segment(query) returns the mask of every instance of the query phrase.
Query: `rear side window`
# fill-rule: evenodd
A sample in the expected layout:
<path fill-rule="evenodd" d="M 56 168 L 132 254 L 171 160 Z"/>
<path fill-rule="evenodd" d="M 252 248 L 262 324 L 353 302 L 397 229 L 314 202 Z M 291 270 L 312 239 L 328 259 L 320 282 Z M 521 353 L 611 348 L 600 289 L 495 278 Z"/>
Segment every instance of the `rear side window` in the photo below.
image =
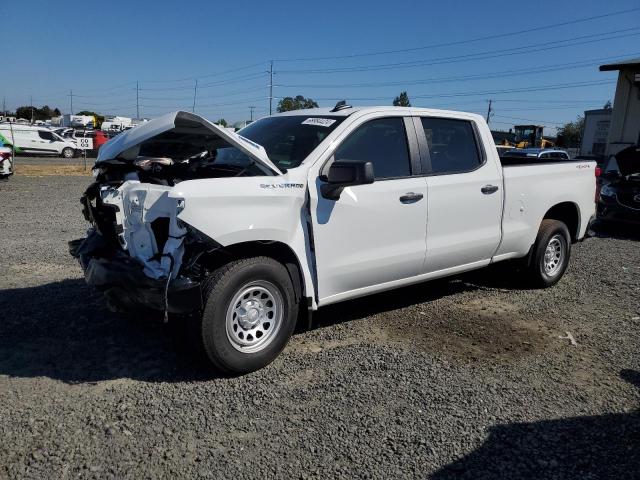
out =
<path fill-rule="evenodd" d="M 43 131 L 39 130 L 38 133 L 40 138 L 44 140 L 48 140 L 51 141 L 56 140 L 52 132 L 48 131 Z"/>
<path fill-rule="evenodd" d="M 334 156 L 335 160 L 360 160 L 372 162 L 375 178 L 380 179 L 410 176 L 411 172 L 409 152 L 403 118 L 398 117 L 372 120 L 358 127 L 336 150 Z"/>
<path fill-rule="evenodd" d="M 421 119 L 429 149 L 432 169 L 432 173 L 456 173 L 474 170 L 482 163 L 479 155 L 473 128 L 471 122 L 464 120 L 422 117 Z"/>

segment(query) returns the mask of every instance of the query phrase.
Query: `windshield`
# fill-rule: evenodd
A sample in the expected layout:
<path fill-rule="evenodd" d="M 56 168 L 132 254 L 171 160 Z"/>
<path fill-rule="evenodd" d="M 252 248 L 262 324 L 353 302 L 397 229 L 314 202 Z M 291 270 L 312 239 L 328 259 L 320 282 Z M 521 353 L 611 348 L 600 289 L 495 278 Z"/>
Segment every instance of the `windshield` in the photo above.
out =
<path fill-rule="evenodd" d="M 285 170 L 299 166 L 302 162 L 346 117 L 342 116 L 297 116 L 268 117 L 257 121 L 240 130 L 238 134 L 263 146 L 270 160 L 281 170 Z M 227 149 L 218 149 L 218 162 L 227 163 L 231 156 L 235 157 L 236 152 L 229 151 L 223 152 Z M 236 163 L 240 159 L 234 158 L 232 163 Z"/>

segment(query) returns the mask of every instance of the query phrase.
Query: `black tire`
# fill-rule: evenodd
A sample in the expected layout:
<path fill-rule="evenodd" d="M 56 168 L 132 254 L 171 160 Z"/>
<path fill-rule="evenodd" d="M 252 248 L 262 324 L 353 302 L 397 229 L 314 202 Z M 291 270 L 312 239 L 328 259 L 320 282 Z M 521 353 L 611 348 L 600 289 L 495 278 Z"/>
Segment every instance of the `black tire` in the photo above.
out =
<path fill-rule="evenodd" d="M 70 159 L 74 157 L 75 155 L 75 150 L 69 147 L 65 147 L 62 151 L 61 153 L 61 157 L 68 159 Z"/>
<path fill-rule="evenodd" d="M 541 224 L 532 251 L 527 271 L 528 278 L 533 287 L 546 288 L 554 285 L 561 279 L 565 272 L 569 262 L 571 250 L 571 238 L 567 226 L 561 221 L 550 219 L 544 219 Z M 547 269 L 545 266 L 550 264 L 545 259 L 547 248 L 554 239 L 554 246 L 559 245 L 560 256 L 557 260 L 556 267 Z M 555 256 L 551 255 L 551 266 L 554 262 L 553 257 Z"/>
<path fill-rule="evenodd" d="M 209 276 L 203 288 L 204 310 L 199 322 L 196 322 L 196 337 L 210 362 L 219 372 L 227 374 L 243 374 L 257 370 L 271 363 L 286 346 L 296 326 L 298 310 L 294 288 L 287 269 L 280 263 L 270 257 L 252 257 L 231 262 L 218 269 Z M 234 332 L 227 333 L 227 312 L 233 309 L 231 303 L 238 294 L 247 288 L 254 288 L 255 282 L 260 282 L 276 289 L 275 293 L 280 295 L 282 313 L 278 328 L 270 336 L 268 343 L 258 351 L 247 353 L 238 349 L 230 338 Z"/>

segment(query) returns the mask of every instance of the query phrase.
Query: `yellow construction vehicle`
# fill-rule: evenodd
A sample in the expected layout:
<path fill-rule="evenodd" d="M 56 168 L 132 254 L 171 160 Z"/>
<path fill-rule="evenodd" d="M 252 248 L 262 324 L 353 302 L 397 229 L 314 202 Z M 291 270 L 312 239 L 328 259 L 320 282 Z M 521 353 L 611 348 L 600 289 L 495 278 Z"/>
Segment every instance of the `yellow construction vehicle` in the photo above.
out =
<path fill-rule="evenodd" d="M 543 126 L 537 125 L 514 125 L 515 139 L 515 148 L 529 148 L 533 147 L 540 148 L 548 148 L 556 146 L 553 142 L 546 140 L 543 136 Z"/>

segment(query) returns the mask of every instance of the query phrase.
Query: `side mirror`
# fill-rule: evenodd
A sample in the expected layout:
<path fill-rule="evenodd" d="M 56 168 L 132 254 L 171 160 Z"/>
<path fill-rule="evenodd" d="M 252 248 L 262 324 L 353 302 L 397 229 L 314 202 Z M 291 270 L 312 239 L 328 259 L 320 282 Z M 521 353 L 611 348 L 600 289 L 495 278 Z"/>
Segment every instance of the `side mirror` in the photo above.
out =
<path fill-rule="evenodd" d="M 374 175 L 373 166 L 370 161 L 356 160 L 337 160 L 332 163 L 326 176 L 320 178 L 326 182 L 321 185 L 321 193 L 323 197 L 333 200 L 338 200 L 343 189 L 348 186 L 370 184 L 374 182 Z"/>
<path fill-rule="evenodd" d="M 614 181 L 619 179 L 620 177 L 620 173 L 614 170 L 609 170 L 602 175 L 602 178 L 610 181 Z"/>

